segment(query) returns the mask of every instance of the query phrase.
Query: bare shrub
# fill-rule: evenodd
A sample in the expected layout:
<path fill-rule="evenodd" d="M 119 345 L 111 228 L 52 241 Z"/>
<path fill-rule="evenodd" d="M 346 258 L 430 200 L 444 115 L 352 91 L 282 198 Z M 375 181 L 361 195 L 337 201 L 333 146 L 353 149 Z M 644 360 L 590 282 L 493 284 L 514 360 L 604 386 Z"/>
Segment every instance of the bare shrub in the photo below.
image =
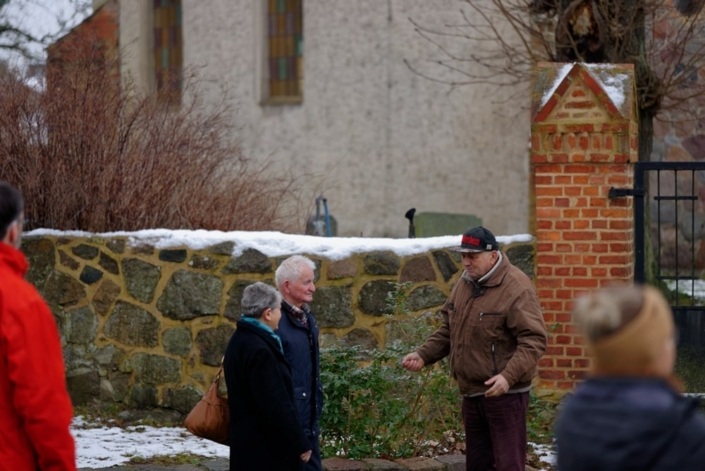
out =
<path fill-rule="evenodd" d="M 194 73 L 184 74 L 184 95 L 189 98 L 176 107 L 162 100 L 140 95 L 130 86 L 119 86 L 116 58 L 110 59 L 97 48 L 91 54 L 82 49 L 69 64 L 48 65 L 48 86 L 32 88 L 14 72 L 0 75 L 0 178 L 18 185 L 26 199 L 25 215 L 31 228 L 41 227 L 96 232 L 165 228 L 237 230 L 300 230 L 305 216 L 283 209 L 296 208 L 295 177 L 271 175 L 267 164 L 257 166 L 244 156 L 232 139 L 233 131 L 227 107 L 205 109 L 197 90 L 198 81 Z"/>

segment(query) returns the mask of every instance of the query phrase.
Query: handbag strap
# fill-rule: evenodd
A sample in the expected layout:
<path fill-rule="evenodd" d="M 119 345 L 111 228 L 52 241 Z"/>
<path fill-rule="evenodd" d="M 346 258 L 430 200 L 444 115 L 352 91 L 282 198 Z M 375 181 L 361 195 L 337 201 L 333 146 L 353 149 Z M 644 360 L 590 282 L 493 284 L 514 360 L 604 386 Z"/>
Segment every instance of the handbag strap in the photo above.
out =
<path fill-rule="evenodd" d="M 221 362 L 220 367 L 213 381 L 215 383 L 219 382 L 221 376 L 223 372 L 223 368 L 224 356 L 221 358 Z"/>

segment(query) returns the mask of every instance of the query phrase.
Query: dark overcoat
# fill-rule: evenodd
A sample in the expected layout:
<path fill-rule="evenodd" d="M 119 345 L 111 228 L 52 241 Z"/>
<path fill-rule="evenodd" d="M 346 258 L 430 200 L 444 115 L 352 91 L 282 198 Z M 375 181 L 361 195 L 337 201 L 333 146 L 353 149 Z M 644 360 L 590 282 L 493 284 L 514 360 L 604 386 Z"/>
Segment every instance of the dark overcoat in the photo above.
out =
<path fill-rule="evenodd" d="M 229 342 L 224 359 L 224 372 L 228 393 L 230 412 L 230 469 L 239 471 L 286 470 L 302 470 L 304 465 L 299 456 L 312 448 L 301 425 L 294 399 L 294 393 L 289 365 L 274 338 L 267 332 L 253 325 L 239 321 L 235 332 Z"/>
<path fill-rule="evenodd" d="M 662 471 L 693 471 L 705 469 L 705 419 L 697 410 L 697 400 L 679 395 L 665 382 L 654 378 L 591 378 L 577 388 L 575 395 L 566 399 L 557 422 L 555 434 L 558 459 L 558 469 L 562 471 L 619 471 L 637 470 Z"/>

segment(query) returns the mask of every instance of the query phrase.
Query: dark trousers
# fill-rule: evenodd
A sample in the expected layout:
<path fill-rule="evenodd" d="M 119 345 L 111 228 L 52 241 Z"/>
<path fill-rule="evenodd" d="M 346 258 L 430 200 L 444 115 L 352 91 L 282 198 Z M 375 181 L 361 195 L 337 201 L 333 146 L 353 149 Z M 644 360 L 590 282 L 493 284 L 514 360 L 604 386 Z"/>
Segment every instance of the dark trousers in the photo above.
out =
<path fill-rule="evenodd" d="M 525 471 L 527 441 L 526 424 L 526 415 L 529 399 L 529 392 L 524 393 L 506 394 L 498 397 L 490 398 L 480 396 L 469 398 L 464 396 L 462 406 L 462 414 L 466 436 L 466 471 Z"/>
<path fill-rule="evenodd" d="M 320 452 L 319 439 L 318 437 L 310 435 L 307 436 L 312 446 L 312 453 L 310 458 L 308 462 L 304 466 L 305 471 L 322 471 L 322 465 Z"/>

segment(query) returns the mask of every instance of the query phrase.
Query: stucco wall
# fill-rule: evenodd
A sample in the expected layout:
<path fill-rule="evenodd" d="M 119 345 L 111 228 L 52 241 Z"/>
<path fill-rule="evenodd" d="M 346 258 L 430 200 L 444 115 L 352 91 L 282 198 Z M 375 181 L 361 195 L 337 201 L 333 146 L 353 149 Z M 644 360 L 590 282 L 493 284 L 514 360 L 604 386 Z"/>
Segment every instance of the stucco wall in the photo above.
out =
<path fill-rule="evenodd" d="M 264 162 L 269 157 L 276 167 L 298 174 L 316 175 L 303 179 L 308 202 L 313 205 L 314 188 L 328 198 L 330 210 L 338 222 L 338 236 L 406 236 L 405 211 L 414 206 L 420 212 L 433 211 L 478 215 L 495 233 L 522 233 L 527 231 L 528 159 L 528 110 L 509 98 L 520 90 L 484 85 L 452 87 L 429 81 L 410 71 L 403 60 L 438 78 L 442 69 L 429 63 L 442 58 L 439 50 L 416 34 L 410 18 L 426 26 L 443 30 L 445 24 L 459 22 L 461 3 L 454 0 L 304 0 L 304 96 L 302 105 L 260 105 L 264 0 L 209 0 L 206 5 L 198 0 L 182 0 L 185 66 L 197 66 L 205 82 L 201 83 L 207 102 L 218 103 L 224 96 L 234 109 L 233 122 L 239 130 L 234 137 L 241 143 L 245 155 Z M 125 0 L 120 2 L 120 45 L 124 52 L 123 79 L 129 76 L 146 89 L 151 87 L 149 1 Z M 462 40 L 452 47 L 456 53 L 466 56 L 483 45 Z"/>
<path fill-rule="evenodd" d="M 239 305 L 243 288 L 256 280 L 273 283 L 274 271 L 282 258 L 270 258 L 255 249 L 247 249 L 240 256 L 231 257 L 236 241 L 227 241 L 196 250 L 183 246 L 155 249 L 158 241 L 132 240 L 127 236 L 120 237 L 44 235 L 26 237 L 22 247 L 30 262 L 29 280 L 39 289 L 54 313 L 61 334 L 69 390 L 75 405 L 96 399 L 126 403 L 137 408 L 164 406 L 187 413 L 200 398 L 215 373 L 240 313 Z M 462 272 L 457 254 L 444 250 L 433 250 L 401 258 L 391 252 L 373 252 L 356 254 L 337 262 L 311 255 L 318 266 L 315 297 L 312 307 L 321 330 L 320 345 L 362 345 L 368 348 L 382 347 L 394 337 L 393 320 L 383 315 L 388 312 L 386 298 L 397 282 L 412 282 L 407 305 L 415 313 L 437 310 Z M 529 274 L 533 274 L 533 243 L 517 243 L 503 248 L 513 262 Z"/>

